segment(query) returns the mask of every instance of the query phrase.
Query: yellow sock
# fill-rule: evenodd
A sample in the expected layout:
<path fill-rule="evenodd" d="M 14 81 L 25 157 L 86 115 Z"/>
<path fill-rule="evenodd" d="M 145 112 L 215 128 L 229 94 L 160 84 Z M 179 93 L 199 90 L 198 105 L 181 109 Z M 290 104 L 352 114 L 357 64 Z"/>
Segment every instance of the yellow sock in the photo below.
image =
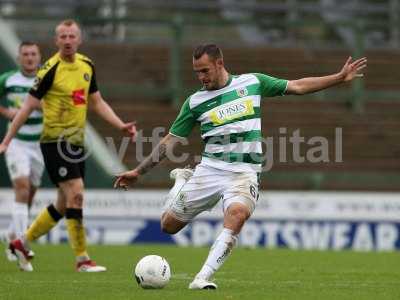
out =
<path fill-rule="evenodd" d="M 41 236 L 49 232 L 57 223 L 63 216 L 58 212 L 52 204 L 45 209 L 38 215 L 34 221 L 29 227 L 25 235 L 25 237 L 28 242 L 32 242 Z"/>
<path fill-rule="evenodd" d="M 69 236 L 69 241 L 72 249 L 77 257 L 88 257 L 87 250 L 86 238 L 86 234 L 82 219 L 82 209 L 72 209 L 68 208 L 66 212 L 66 220 L 67 228 Z"/>

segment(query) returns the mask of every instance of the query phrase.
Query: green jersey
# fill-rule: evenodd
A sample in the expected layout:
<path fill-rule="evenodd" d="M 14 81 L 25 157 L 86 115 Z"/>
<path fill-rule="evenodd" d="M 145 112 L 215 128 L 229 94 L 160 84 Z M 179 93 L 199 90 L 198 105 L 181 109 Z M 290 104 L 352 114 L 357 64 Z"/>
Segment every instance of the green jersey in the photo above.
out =
<path fill-rule="evenodd" d="M 170 129 L 170 134 L 180 137 L 187 137 L 196 124 L 200 124 L 201 136 L 206 145 L 202 155 L 202 163 L 218 169 L 236 172 L 261 172 L 262 164 L 261 122 L 260 105 L 262 97 L 284 96 L 288 81 L 261 74 L 244 74 L 237 76 L 231 76 L 226 86 L 218 90 L 201 90 L 193 94 L 185 101 L 177 118 Z"/>
<path fill-rule="evenodd" d="M 14 70 L 0 75 L 0 97 L 5 97 L 8 107 L 20 109 L 29 91 L 34 83 L 35 77 L 27 77 L 18 70 Z M 42 124 L 43 120 L 41 111 L 34 110 L 30 115 L 24 125 L 19 130 L 15 138 L 26 141 L 38 142 L 42 131 Z"/>

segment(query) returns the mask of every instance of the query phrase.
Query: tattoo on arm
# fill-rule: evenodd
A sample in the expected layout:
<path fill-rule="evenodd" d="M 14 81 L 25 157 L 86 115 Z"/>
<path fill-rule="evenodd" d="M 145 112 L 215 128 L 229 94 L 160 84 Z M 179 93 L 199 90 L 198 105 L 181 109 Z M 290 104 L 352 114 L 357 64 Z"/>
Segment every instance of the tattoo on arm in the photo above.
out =
<path fill-rule="evenodd" d="M 167 144 L 165 143 L 160 143 L 152 152 L 152 153 L 141 162 L 137 168 L 138 172 L 142 175 L 146 173 L 164 159 L 167 155 Z"/>

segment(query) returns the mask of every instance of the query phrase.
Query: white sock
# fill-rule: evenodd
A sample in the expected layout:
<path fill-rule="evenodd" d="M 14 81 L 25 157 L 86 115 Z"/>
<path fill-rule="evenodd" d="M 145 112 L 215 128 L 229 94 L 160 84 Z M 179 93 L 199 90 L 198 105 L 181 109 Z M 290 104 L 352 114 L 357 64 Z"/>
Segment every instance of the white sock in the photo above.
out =
<path fill-rule="evenodd" d="M 14 202 L 14 208 L 12 214 L 12 220 L 14 227 L 16 238 L 21 238 L 27 229 L 28 225 L 28 205 L 25 203 Z"/>
<path fill-rule="evenodd" d="M 172 203 L 179 193 L 184 185 L 188 181 L 184 178 L 180 177 L 175 179 L 175 183 L 174 185 L 168 193 L 165 205 L 166 208 L 170 207 L 172 204 Z"/>
<path fill-rule="evenodd" d="M 233 231 L 229 229 L 224 228 L 214 243 L 211 248 L 207 259 L 200 272 L 195 276 L 207 280 L 209 280 L 212 276 L 223 264 L 230 254 L 235 244 L 236 244 L 237 236 L 233 235 Z"/>
<path fill-rule="evenodd" d="M 16 237 L 14 223 L 13 219 L 11 219 L 10 223 L 7 230 L 7 237 L 9 240 L 10 241 L 14 240 Z"/>

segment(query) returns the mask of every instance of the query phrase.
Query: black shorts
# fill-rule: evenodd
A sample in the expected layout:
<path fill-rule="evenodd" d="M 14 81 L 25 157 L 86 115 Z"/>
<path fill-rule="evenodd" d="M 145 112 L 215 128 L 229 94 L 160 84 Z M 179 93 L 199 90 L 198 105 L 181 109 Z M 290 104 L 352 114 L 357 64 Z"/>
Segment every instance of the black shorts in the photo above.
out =
<path fill-rule="evenodd" d="M 51 181 L 57 186 L 61 182 L 77 178 L 84 178 L 85 164 L 85 152 L 83 147 L 78 146 L 70 144 L 66 142 L 61 142 L 57 143 L 41 143 L 40 145 L 44 160 L 45 166 Z"/>

